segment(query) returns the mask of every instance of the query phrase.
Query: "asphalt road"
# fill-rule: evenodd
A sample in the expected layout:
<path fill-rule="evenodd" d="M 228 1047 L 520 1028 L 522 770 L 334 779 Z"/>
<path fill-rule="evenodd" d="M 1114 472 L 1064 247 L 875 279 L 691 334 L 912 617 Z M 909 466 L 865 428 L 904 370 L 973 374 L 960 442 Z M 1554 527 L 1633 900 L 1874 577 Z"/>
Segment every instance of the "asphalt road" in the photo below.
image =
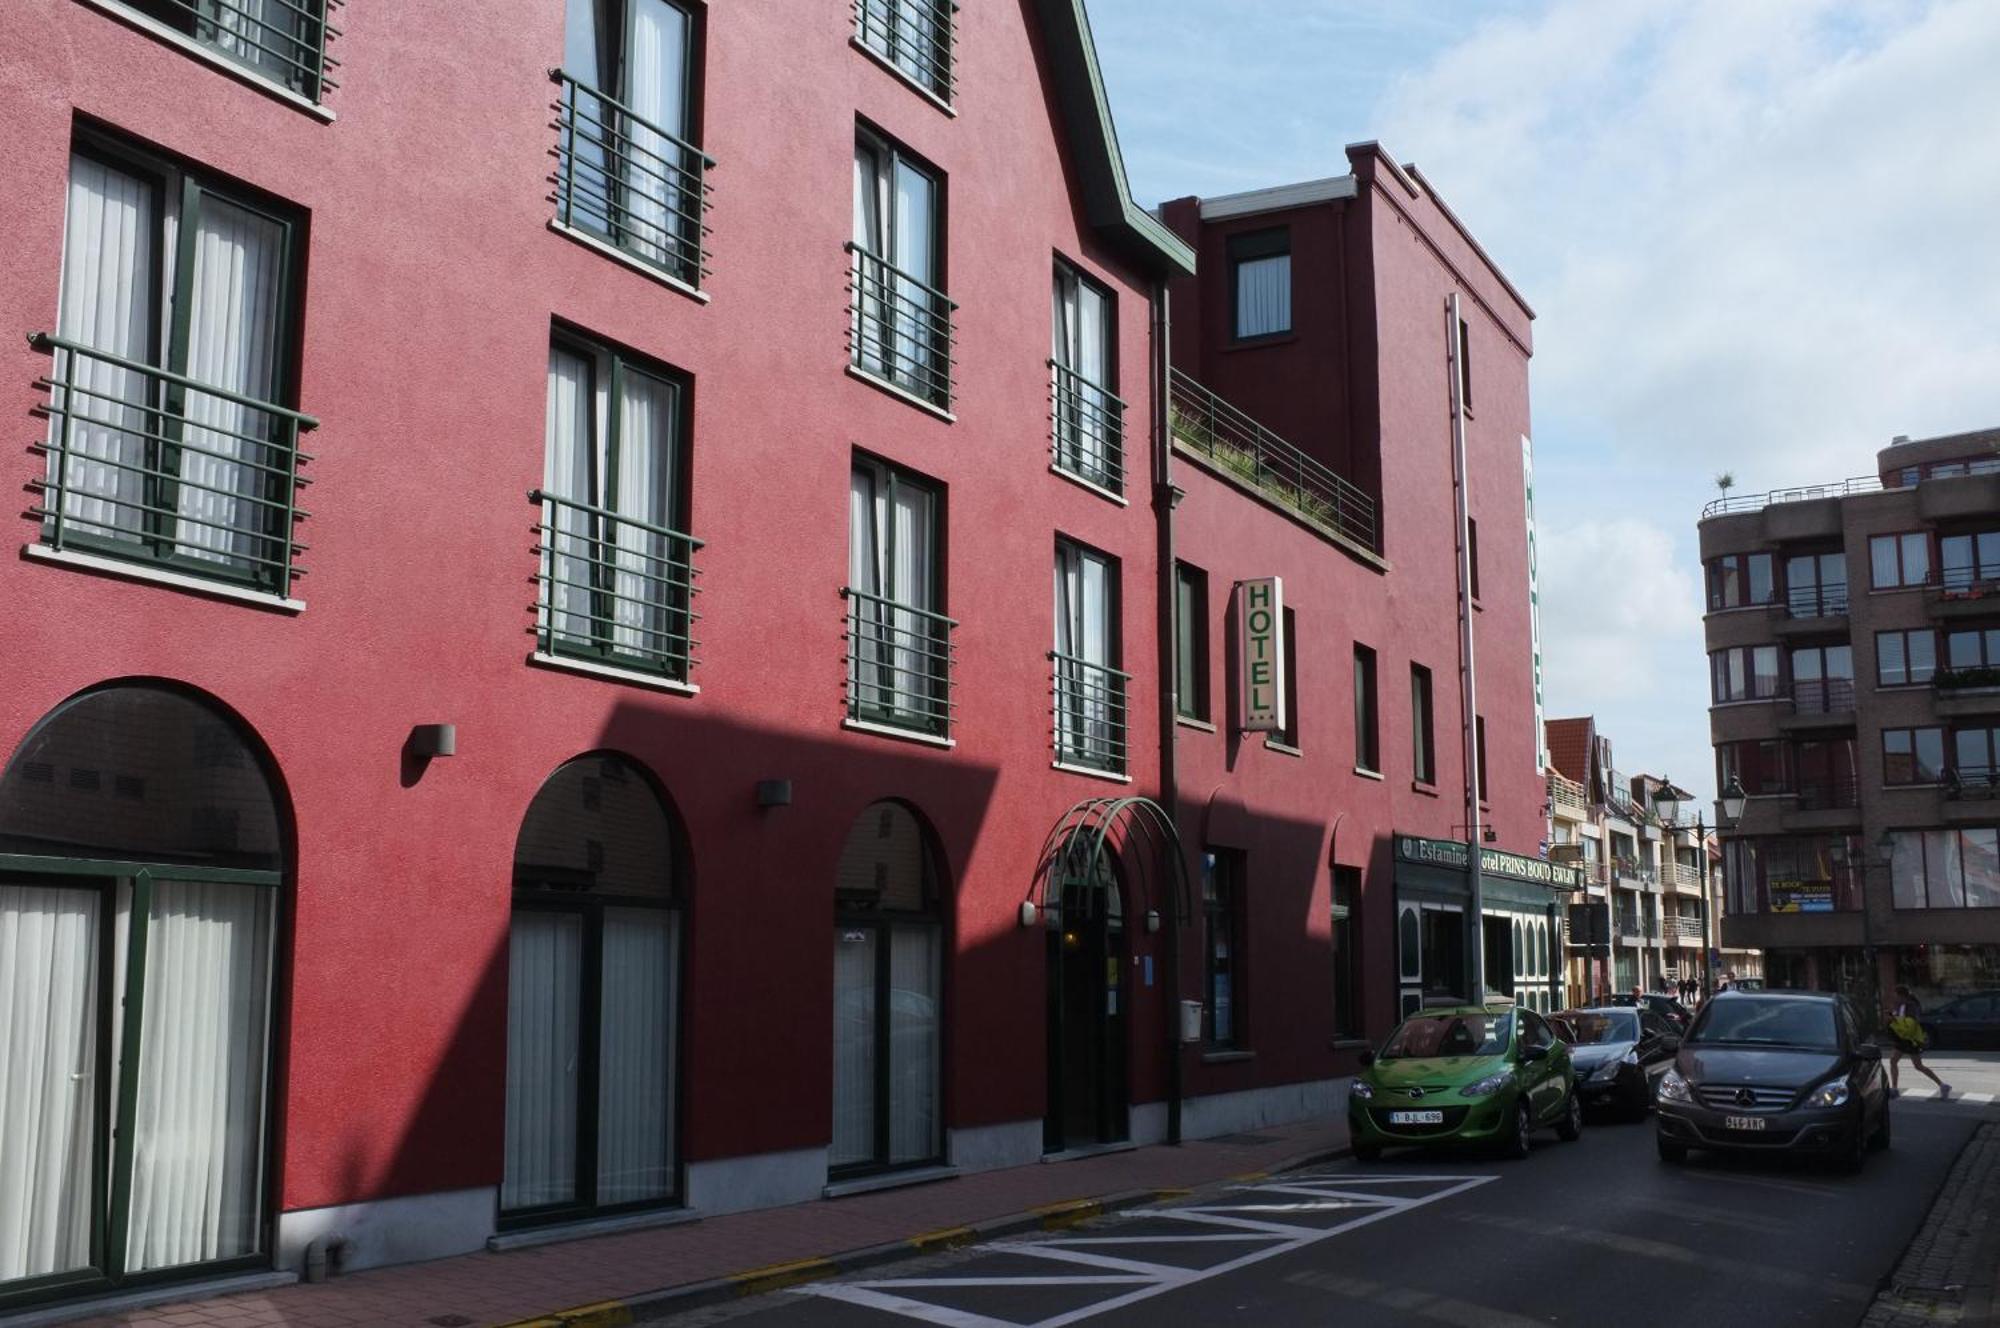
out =
<path fill-rule="evenodd" d="M 1334 1164 L 1110 1217 L 1079 1227 L 919 1259 L 676 1318 L 682 1328 L 725 1323 L 732 1328 L 902 1328 L 923 1322 L 953 1328 L 1056 1328 L 1069 1323 L 1150 1328 L 1216 1324 L 1513 1325 L 1854 1325 L 1926 1213 L 1952 1161 L 1988 1109 L 1907 1099 L 1896 1104 L 1894 1149 L 1870 1157 L 1863 1175 L 1844 1178 L 1798 1162 L 1696 1158 L 1685 1167 L 1666 1167 L 1655 1158 L 1652 1124 L 1592 1122 L 1579 1143 L 1563 1144 L 1543 1130 L 1525 1162 L 1396 1152 L 1375 1165 Z"/>

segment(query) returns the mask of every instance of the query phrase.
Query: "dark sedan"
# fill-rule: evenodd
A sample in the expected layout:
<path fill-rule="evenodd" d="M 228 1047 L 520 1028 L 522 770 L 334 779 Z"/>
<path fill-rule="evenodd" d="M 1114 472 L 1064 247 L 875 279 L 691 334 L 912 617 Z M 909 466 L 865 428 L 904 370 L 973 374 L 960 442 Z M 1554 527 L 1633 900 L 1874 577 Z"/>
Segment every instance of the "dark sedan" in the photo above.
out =
<path fill-rule="evenodd" d="M 1646 1114 L 1653 1103 L 1655 1081 L 1669 1067 L 1680 1044 L 1679 1032 L 1650 1012 L 1624 1007 L 1567 1010 L 1553 1017 L 1573 1032 L 1569 1040 L 1578 1091 L 1586 1108 L 1611 1107 L 1637 1118 Z"/>
<path fill-rule="evenodd" d="M 1808 1153 L 1829 1157 L 1846 1170 L 1860 1170 L 1867 1150 L 1889 1147 L 1890 1101 L 1880 1049 L 1862 1040 L 1854 1013 L 1843 998 L 1816 992 L 1720 993 L 1704 1006 L 1657 1088 L 1659 1156 L 1669 1163 L 1683 1162 L 1692 1148 L 1730 1151 Z"/>
<path fill-rule="evenodd" d="M 1925 1012 L 1920 1018 L 1933 1046 L 1943 1049 L 1983 1049 L 2000 1048 L 2000 991 L 1988 991 L 1969 994 Z"/>
<path fill-rule="evenodd" d="M 1692 1018 L 1692 1012 L 1677 999 L 1663 994 L 1651 993 L 1638 996 L 1627 994 L 1615 994 L 1609 997 L 1606 1004 L 1618 1007 L 1647 1009 L 1664 1019 L 1678 1031 L 1683 1032 L 1688 1028 Z"/>

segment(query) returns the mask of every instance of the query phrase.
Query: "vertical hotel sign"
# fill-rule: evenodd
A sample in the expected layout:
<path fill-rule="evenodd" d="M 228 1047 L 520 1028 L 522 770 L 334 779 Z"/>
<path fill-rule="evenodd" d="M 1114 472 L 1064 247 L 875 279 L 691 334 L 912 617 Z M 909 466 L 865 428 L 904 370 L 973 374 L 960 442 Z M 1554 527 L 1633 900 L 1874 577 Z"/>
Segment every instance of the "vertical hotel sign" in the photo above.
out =
<path fill-rule="evenodd" d="M 1243 581 L 1238 584 L 1239 633 L 1242 655 L 1239 668 L 1241 729 L 1248 731 L 1281 732 L 1286 728 L 1282 588 L 1281 577 L 1267 577 Z"/>

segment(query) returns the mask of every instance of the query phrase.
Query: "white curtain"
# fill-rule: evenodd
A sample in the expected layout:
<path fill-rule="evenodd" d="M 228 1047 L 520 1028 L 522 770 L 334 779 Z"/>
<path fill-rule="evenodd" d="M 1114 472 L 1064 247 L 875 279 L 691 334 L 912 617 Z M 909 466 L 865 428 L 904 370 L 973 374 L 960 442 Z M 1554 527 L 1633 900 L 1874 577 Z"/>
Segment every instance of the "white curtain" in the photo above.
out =
<path fill-rule="evenodd" d="M 1067 544 L 1059 549 L 1055 580 L 1056 651 L 1078 662 L 1057 661 L 1058 674 L 1065 684 L 1060 690 L 1063 756 L 1086 757 L 1100 763 L 1116 758 L 1112 747 L 1111 678 L 1109 672 L 1111 645 L 1109 566 L 1104 559 Z"/>
<path fill-rule="evenodd" d="M 681 173 L 689 165 L 676 139 L 686 139 L 684 76 L 688 43 L 688 15 L 668 0 L 632 0 L 626 103 L 632 112 L 660 130 L 632 121 L 626 121 L 625 218 L 633 250 L 652 261 L 676 268 L 694 256 L 690 222 L 681 216 L 684 178 Z M 694 213 L 696 200 L 690 199 L 685 210 Z"/>
<path fill-rule="evenodd" d="M 932 295 L 905 277 L 932 287 L 936 284 L 934 241 L 935 185 L 927 176 L 900 159 L 895 162 L 891 261 L 899 274 L 893 278 L 891 312 L 896 327 L 894 375 L 927 395 L 936 385 L 932 364 L 937 343 Z"/>
<path fill-rule="evenodd" d="M 578 85 L 573 92 L 573 116 L 562 137 L 559 164 L 561 186 L 569 191 L 561 201 L 561 219 L 572 225 L 601 234 L 610 234 L 606 143 L 616 131 L 611 113 L 593 89 L 607 92 L 600 54 L 602 47 L 597 23 L 600 0 L 567 0 L 563 67 Z"/>
<path fill-rule="evenodd" d="M 930 927 L 903 926 L 890 928 L 890 1163 L 918 1162 L 938 1155 L 938 931 Z"/>
<path fill-rule="evenodd" d="M 281 224 L 204 193 L 199 206 L 185 375 L 199 382 L 263 401 L 276 398 L 284 232 Z M 243 566 L 243 555 L 282 561 L 282 545 L 256 535 L 267 530 L 281 540 L 290 537 L 277 510 L 253 499 L 262 495 L 270 473 L 257 467 L 281 466 L 279 446 L 288 439 L 282 422 L 267 412 L 198 391 L 188 392 L 178 495 L 177 550 L 182 555 Z"/>
<path fill-rule="evenodd" d="M 505 1141 L 501 1207 L 509 1210 L 575 1199 L 582 948 L 582 921 L 577 915 L 516 909 L 510 927 L 509 998 Z"/>
<path fill-rule="evenodd" d="M 600 502 L 621 515 L 658 526 L 668 526 L 673 508 L 675 386 L 626 366 L 621 375 L 620 435 L 616 442 L 617 491 Z M 650 657 L 682 653 L 685 647 L 667 611 L 677 579 L 675 563 L 685 562 L 689 552 L 683 543 L 620 521 L 607 554 L 615 565 L 613 645 L 629 653 Z M 600 464 L 600 475 L 609 472 L 609 455 Z"/>
<path fill-rule="evenodd" d="M 1109 298 L 1070 271 L 1058 267 L 1054 280 L 1053 359 L 1074 376 L 1066 382 L 1058 375 L 1058 426 L 1061 444 L 1061 460 L 1091 478 L 1107 479 L 1109 403 Z"/>
<path fill-rule="evenodd" d="M 135 1110 L 127 1269 L 141 1271 L 254 1253 L 259 1249 L 274 890 L 247 886 L 171 881 L 155 883 L 148 932 Z"/>
<path fill-rule="evenodd" d="M 663 1198 L 673 1190 L 673 1096 L 675 977 L 674 915 L 667 909 L 605 909 L 602 945 L 602 1006 L 599 1057 L 598 1204 L 607 1205 Z"/>
<path fill-rule="evenodd" d="M 42 886 L 0 885 L 0 1283 L 82 1267 L 89 1263 L 96 1080 L 97 895 L 93 892 Z"/>
<path fill-rule="evenodd" d="M 300 81 L 304 53 L 301 8 L 308 0 L 202 0 L 202 15 L 214 23 L 215 45 L 223 52 L 281 82 L 294 83 Z"/>
<path fill-rule="evenodd" d="M 949 0 L 861 0 L 860 25 L 863 42 L 889 59 L 893 64 L 926 87 L 938 90 L 943 80 L 938 64 L 943 17 L 934 6 Z"/>
<path fill-rule="evenodd" d="M 876 952 L 877 932 L 871 928 L 834 927 L 833 1072 L 833 1125 L 829 1164 L 836 1167 L 875 1159 Z"/>
<path fill-rule="evenodd" d="M 594 396 L 592 386 L 594 366 L 590 360 L 559 347 L 550 348 L 545 489 L 549 494 L 576 502 L 595 503 L 595 486 L 592 481 Z M 548 504 L 544 518 L 552 530 L 544 572 L 549 578 L 544 606 L 544 625 L 557 637 L 587 646 L 591 641 L 592 517 L 563 504 Z"/>
<path fill-rule="evenodd" d="M 887 472 L 871 466 L 858 466 L 852 473 L 850 496 L 850 586 L 892 602 L 888 606 L 864 600 L 857 603 L 856 698 L 869 706 L 919 718 L 931 718 L 931 681 L 939 670 L 945 643 L 934 621 L 916 610 L 935 610 L 935 496 L 926 488 L 895 480 Z"/>
<path fill-rule="evenodd" d="M 1236 333 L 1241 338 L 1289 331 L 1291 324 L 1291 278 L 1289 253 L 1239 261 L 1236 266 L 1237 299 L 1236 316 Z"/>
<path fill-rule="evenodd" d="M 866 595 L 883 595 L 882 540 L 878 520 L 878 472 L 872 467 L 857 466 L 850 474 L 850 552 L 849 587 Z M 883 612 L 875 601 L 862 599 L 852 603 L 853 659 L 849 683 L 856 704 L 872 708 L 884 702 L 886 656 L 882 636 Z"/>
<path fill-rule="evenodd" d="M 883 230 L 884 162 L 870 144 L 857 142 L 854 161 L 853 241 L 858 251 L 853 260 L 854 301 L 851 330 L 856 365 L 872 373 L 883 373 L 888 331 L 885 321 L 885 288 L 887 277 L 880 264 L 866 263 L 863 253 L 881 258 L 888 257 Z"/>
<path fill-rule="evenodd" d="M 150 362 L 159 313 L 154 301 L 161 282 L 153 266 L 159 218 L 151 184 L 79 154 L 71 159 L 57 332 L 63 337 L 139 362 Z M 56 410 L 69 412 L 68 462 L 53 449 L 64 426 L 60 416 L 51 419 L 49 481 L 62 486 L 62 513 L 81 533 L 98 538 L 136 541 L 145 521 L 142 511 L 147 421 L 148 388 L 145 376 L 87 357 L 58 352 L 52 376 L 59 382 L 69 373 L 79 390 L 66 402 L 59 389 L 51 401 Z M 172 253 L 171 236 L 163 250 Z"/>

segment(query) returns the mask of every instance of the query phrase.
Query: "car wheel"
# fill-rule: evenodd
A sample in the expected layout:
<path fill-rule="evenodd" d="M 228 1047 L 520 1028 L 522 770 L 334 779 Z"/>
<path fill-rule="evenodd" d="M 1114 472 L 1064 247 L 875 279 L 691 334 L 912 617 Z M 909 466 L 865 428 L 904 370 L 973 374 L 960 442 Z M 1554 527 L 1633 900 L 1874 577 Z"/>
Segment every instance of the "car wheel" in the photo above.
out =
<path fill-rule="evenodd" d="M 1352 1153 L 1355 1160 L 1364 1163 L 1371 1163 L 1379 1161 L 1382 1155 L 1382 1150 L 1379 1145 L 1370 1143 L 1355 1143 L 1352 1147 Z"/>
<path fill-rule="evenodd" d="M 1583 1115 L 1580 1101 L 1572 1085 L 1566 1097 L 1563 1115 L 1556 1127 L 1559 1138 L 1567 1143 L 1579 1140 L 1583 1129 Z"/>
<path fill-rule="evenodd" d="M 1515 1159 L 1525 1158 L 1530 1150 L 1530 1133 L 1532 1126 L 1530 1107 L 1524 1098 L 1516 1102 L 1512 1131 L 1503 1141 L 1502 1150 L 1504 1156 Z"/>
<path fill-rule="evenodd" d="M 1687 1161 L 1689 1151 L 1687 1145 L 1660 1135 L 1656 1140 L 1658 1155 L 1662 1162 L 1678 1165 Z"/>
<path fill-rule="evenodd" d="M 1891 1113 L 1885 1099 L 1878 1126 L 1869 1138 L 1868 1145 L 1871 1151 L 1887 1151 L 1891 1146 Z"/>
<path fill-rule="evenodd" d="M 1849 1146 L 1833 1158 L 1834 1169 L 1843 1174 L 1856 1174 L 1862 1172 L 1869 1147 L 1869 1142 L 1864 1122 L 1857 1122 Z"/>

